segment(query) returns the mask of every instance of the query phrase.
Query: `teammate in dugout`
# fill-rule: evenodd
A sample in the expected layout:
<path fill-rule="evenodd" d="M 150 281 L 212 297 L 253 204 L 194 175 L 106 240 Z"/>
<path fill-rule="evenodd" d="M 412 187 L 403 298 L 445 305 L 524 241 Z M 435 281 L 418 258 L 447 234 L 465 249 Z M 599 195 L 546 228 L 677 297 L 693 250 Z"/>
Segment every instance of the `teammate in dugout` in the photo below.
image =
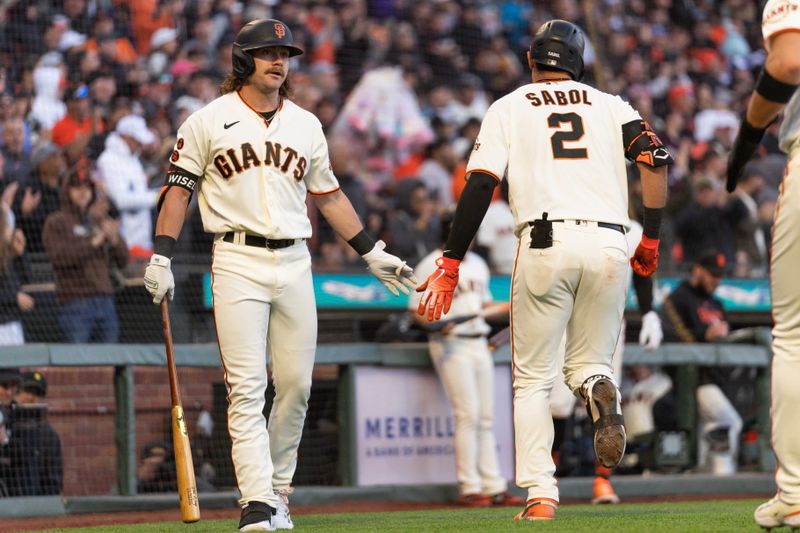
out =
<path fill-rule="evenodd" d="M 455 419 L 454 442 L 457 480 L 459 485 L 458 504 L 469 507 L 512 506 L 521 505 L 522 499 L 507 492 L 507 481 L 501 476 L 497 454 L 497 446 L 493 431 L 494 419 L 494 365 L 487 340 L 491 328 L 484 318 L 508 316 L 508 304 L 492 304 L 492 296 L 489 287 L 490 274 L 488 264 L 476 253 L 468 251 L 461 266 L 459 281 L 453 296 L 452 312 L 448 320 L 431 323 L 415 313 L 421 296 L 418 292 L 409 299 L 408 305 L 416 322 L 428 330 L 428 347 L 434 367 L 442 383 Z M 414 269 L 418 275 L 427 276 L 438 268 L 434 262 L 442 252 L 440 247 L 424 257 Z M 445 217 L 441 223 L 442 245 L 446 240 L 453 218 Z"/>
<path fill-rule="evenodd" d="M 205 231 L 215 234 L 211 270 L 215 322 L 229 396 L 228 421 L 232 444 L 232 457 L 241 499 L 240 531 L 292 529 L 288 501 L 310 390 L 317 333 L 316 307 L 312 283 L 310 254 L 304 241 L 312 235 L 305 202 L 308 193 L 331 226 L 366 260 L 369 269 L 395 296 L 416 284 L 411 268 L 398 258 L 383 251 L 384 243 L 370 239 L 331 170 L 326 141 L 318 119 L 289 100 L 288 59 L 303 52 L 293 44 L 291 30 L 279 20 L 263 19 L 250 22 L 239 31 L 233 46 L 233 72 L 221 85 L 222 96 L 188 117 L 179 129 L 166 182 L 160 198 L 153 255 L 145 272 L 145 285 L 157 305 L 167 293 L 171 299 L 175 286 L 170 266 L 173 247 L 183 225 L 187 205 L 195 188 Z M 263 413 L 267 382 L 266 347 L 276 393 L 267 428 Z"/>
<path fill-rule="evenodd" d="M 800 241 L 796 232 L 800 224 L 800 132 L 800 20 L 800 3 L 796 0 L 769 0 L 763 9 L 762 30 L 767 56 L 749 103 L 746 114 L 730 154 L 727 172 L 727 190 L 733 192 L 747 162 L 755 152 L 767 128 L 783 110 L 784 116 L 779 135 L 779 146 L 789 157 L 775 214 L 772 241 L 771 270 L 771 294 L 774 321 L 772 349 L 772 445 L 778 461 L 778 468 L 775 478 L 778 489 L 776 496 L 756 509 L 755 518 L 757 524 L 767 529 L 784 525 L 794 528 L 800 527 L 800 427 L 797 423 L 796 409 L 800 402 L 800 389 L 797 385 L 797 378 L 800 373 L 800 286 L 795 271 L 800 263 Z"/>
<path fill-rule="evenodd" d="M 618 391 L 611 368 L 612 354 L 619 334 L 626 293 L 629 252 L 625 237 L 628 226 L 625 158 L 636 162 L 642 179 L 644 207 L 643 236 L 629 262 L 637 274 L 649 277 L 657 268 L 660 224 L 667 193 L 667 165 L 673 160 L 657 136 L 635 110 L 623 100 L 582 83 L 584 36 L 578 27 L 564 20 L 551 20 L 538 29 L 527 56 L 533 81 L 494 102 L 485 116 L 467 166 L 467 184 L 457 206 L 454 224 L 436 271 L 416 289 L 424 292 L 417 312 L 433 320 L 448 312 L 459 275 L 459 265 L 487 210 L 494 189 L 505 174 L 519 242 L 511 290 L 511 318 L 517 484 L 529 492 L 526 507 L 515 516 L 517 520 L 553 519 L 559 499 L 552 457 L 553 429 L 548 400 L 557 372 L 555 362 L 561 340 L 566 330 L 565 378 L 571 390 L 585 400 L 595 427 L 594 445 L 598 462 L 611 469 L 624 457 L 625 433 Z"/>

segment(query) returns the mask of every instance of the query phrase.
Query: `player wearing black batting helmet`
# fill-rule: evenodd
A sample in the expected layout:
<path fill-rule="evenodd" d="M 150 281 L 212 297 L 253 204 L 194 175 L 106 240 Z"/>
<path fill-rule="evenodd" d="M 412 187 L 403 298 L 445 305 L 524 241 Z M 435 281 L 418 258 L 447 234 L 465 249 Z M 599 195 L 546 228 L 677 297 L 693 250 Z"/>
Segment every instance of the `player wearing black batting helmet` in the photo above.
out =
<path fill-rule="evenodd" d="M 291 58 L 303 54 L 303 50 L 294 45 L 291 31 L 285 23 L 275 19 L 259 19 L 250 22 L 244 26 L 238 33 L 233 44 L 233 73 L 237 78 L 245 79 L 253 73 L 255 65 L 251 52 L 260 48 L 272 46 L 280 46 L 287 49 Z"/>
<path fill-rule="evenodd" d="M 530 57 L 535 64 L 568 72 L 574 80 L 578 81 L 582 79 L 584 71 L 583 53 L 585 45 L 585 38 L 580 28 L 570 22 L 558 19 L 554 19 L 542 25 L 536 33 L 530 48 Z"/>

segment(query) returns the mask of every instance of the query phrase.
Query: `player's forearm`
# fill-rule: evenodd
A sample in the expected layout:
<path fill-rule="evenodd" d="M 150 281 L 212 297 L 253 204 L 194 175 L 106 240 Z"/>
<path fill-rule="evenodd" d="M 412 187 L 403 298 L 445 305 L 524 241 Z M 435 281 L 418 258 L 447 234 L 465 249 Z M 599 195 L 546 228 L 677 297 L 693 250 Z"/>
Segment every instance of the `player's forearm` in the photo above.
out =
<path fill-rule="evenodd" d="M 642 191 L 643 205 L 648 208 L 652 208 L 656 209 L 665 207 L 667 196 L 667 166 L 652 167 L 645 164 L 637 163 L 640 172 L 642 187 Z"/>
<path fill-rule="evenodd" d="M 340 190 L 326 195 L 313 196 L 315 204 L 323 216 L 330 224 L 336 233 L 348 242 L 351 239 L 362 231 L 363 226 L 351 203 L 345 194 Z"/>
<path fill-rule="evenodd" d="M 480 172 L 472 172 L 457 205 L 451 229 L 448 236 L 443 255 L 449 258 L 460 260 L 465 256 L 471 242 L 478 230 L 491 202 L 494 189 L 497 185 L 497 180 L 490 175 Z"/>
<path fill-rule="evenodd" d="M 185 220 L 185 215 L 191 195 L 189 191 L 176 187 L 171 187 L 166 193 L 157 219 L 155 233 L 156 236 L 166 236 L 176 240 L 180 234 Z"/>

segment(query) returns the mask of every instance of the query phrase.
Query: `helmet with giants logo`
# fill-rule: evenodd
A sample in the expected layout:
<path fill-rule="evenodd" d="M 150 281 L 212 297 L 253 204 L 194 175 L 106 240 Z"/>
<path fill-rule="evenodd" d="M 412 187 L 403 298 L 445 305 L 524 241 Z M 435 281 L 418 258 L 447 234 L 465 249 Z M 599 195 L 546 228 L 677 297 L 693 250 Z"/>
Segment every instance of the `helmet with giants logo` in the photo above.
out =
<path fill-rule="evenodd" d="M 290 57 L 303 54 L 303 50 L 294 45 L 291 31 L 285 23 L 275 19 L 257 19 L 246 24 L 238 33 L 233 44 L 232 58 L 233 62 L 233 72 L 236 77 L 244 79 L 251 75 L 256 67 L 251 52 L 258 49 L 271 46 L 279 46 L 288 49 Z"/>
<path fill-rule="evenodd" d="M 568 72 L 574 80 L 580 80 L 583 76 L 584 70 L 583 53 L 585 45 L 585 38 L 579 27 L 565 20 L 555 19 L 545 23 L 537 30 L 530 48 L 530 55 L 533 62 L 546 67 L 562 70 Z"/>

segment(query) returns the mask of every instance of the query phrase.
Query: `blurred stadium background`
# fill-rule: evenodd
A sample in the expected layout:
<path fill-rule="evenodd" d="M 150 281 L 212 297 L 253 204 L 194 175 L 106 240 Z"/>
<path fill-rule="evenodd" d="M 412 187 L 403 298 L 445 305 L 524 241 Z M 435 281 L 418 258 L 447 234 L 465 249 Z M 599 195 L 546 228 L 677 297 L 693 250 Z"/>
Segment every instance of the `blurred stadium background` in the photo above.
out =
<path fill-rule="evenodd" d="M 771 326 L 767 272 L 772 215 L 785 162 L 772 125 L 739 191 L 729 196 L 722 185 L 727 153 L 763 57 L 759 5 L 749 0 L 316 0 L 4 0 L 0 2 L 0 238 L 0 367 L 40 372 L 43 380 L 27 375 L 22 387 L 47 392 L 32 403 L 46 403 L 46 409 L 5 408 L 12 439 L 0 451 L 0 498 L 38 494 L 18 480 L 30 457 L 13 449 L 13 425 L 48 421 L 60 438 L 60 451 L 42 449 L 39 455 L 62 457 L 63 481 L 45 493 L 72 497 L 173 491 L 168 394 L 159 315 L 142 286 L 143 269 L 149 257 L 155 205 L 178 126 L 191 113 L 216 97 L 218 84 L 230 70 L 231 40 L 243 23 L 256 18 L 277 18 L 287 23 L 305 53 L 290 63 L 295 102 L 318 115 L 328 136 L 334 170 L 370 232 L 412 265 L 438 244 L 439 218 L 454 204 L 463 185 L 463 169 L 484 112 L 493 100 L 530 79 L 524 56 L 534 29 L 553 16 L 577 22 L 587 32 L 587 82 L 630 100 L 675 153 L 656 304 L 686 275 L 695 257 L 712 247 L 726 256 L 728 268 L 719 292 L 735 328 Z M 428 376 L 423 344 L 393 351 L 387 343 L 424 341 L 424 336 L 403 317 L 404 299 L 393 299 L 365 273 L 363 264 L 309 206 L 322 347 L 295 482 L 299 486 L 358 484 L 355 385 L 358 365 L 410 367 Z M 172 325 L 181 367 L 179 372 L 201 490 L 229 491 L 235 488 L 226 426 L 224 385 L 217 355 L 209 288 L 210 237 L 204 234 L 197 210 L 192 208 L 175 254 L 176 297 L 172 305 Z M 768 351 L 762 346 L 668 347 L 648 356 L 632 347 L 632 361 L 670 366 L 683 416 L 677 426 L 692 439 L 696 420 L 692 401 L 698 363 L 726 365 L 733 371 L 724 387 L 744 421 L 738 471 L 769 470 L 767 401 Z M 91 271 L 73 268 L 82 253 L 48 218 L 59 210 L 65 179 L 92 184 L 95 199 L 84 227 L 101 241 Z M 508 268 L 498 244 L 509 235 L 499 230 L 480 242 L 494 272 L 493 290 L 499 300 L 507 300 Z M 591 463 L 579 451 L 587 436 L 578 422 L 570 436 L 575 443 L 571 467 L 563 474 L 591 475 Z M 664 466 L 663 472 L 702 470 L 690 448 L 685 458 Z M 632 300 L 627 311 L 629 341 L 637 340 L 640 316 Z M 638 179 L 631 173 L 631 217 L 642 214 Z M 441 421 L 446 442 L 447 413 Z M 501 352 L 497 366 L 508 366 Z"/>

